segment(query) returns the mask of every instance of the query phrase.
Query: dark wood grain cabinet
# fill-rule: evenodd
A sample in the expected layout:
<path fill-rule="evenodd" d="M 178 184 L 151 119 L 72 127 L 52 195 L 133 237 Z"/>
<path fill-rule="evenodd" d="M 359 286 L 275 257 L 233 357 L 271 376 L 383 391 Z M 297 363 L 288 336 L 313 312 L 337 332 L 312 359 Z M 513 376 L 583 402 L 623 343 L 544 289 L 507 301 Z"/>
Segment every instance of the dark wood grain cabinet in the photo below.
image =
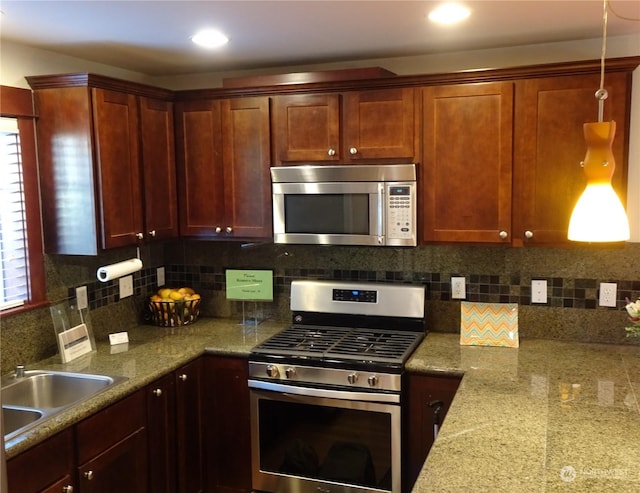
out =
<path fill-rule="evenodd" d="M 202 372 L 202 360 L 198 359 L 190 363 L 150 384 L 145 390 L 147 407 L 147 424 L 149 432 L 148 446 L 149 462 L 149 488 L 152 493 L 196 493 L 204 491 L 203 450 L 201 398 Z"/>
<path fill-rule="evenodd" d="M 206 374 L 205 389 L 204 413 L 207 417 L 204 426 L 206 449 L 207 492 L 212 493 L 244 493 L 251 492 L 251 448 L 248 376 L 248 361 L 244 358 L 216 356 L 206 356 L 204 366 Z"/>
<path fill-rule="evenodd" d="M 76 426 L 77 475 L 80 493 L 112 493 L 116 491 L 126 491 L 132 493 L 144 493 L 149 492 L 147 474 L 147 437 L 145 403 L 145 396 L 143 392 L 138 391 L 79 423 Z"/>
<path fill-rule="evenodd" d="M 414 88 L 394 88 L 388 89 L 353 91 L 342 93 L 285 95 L 274 97 L 274 111 L 273 116 L 274 164 L 281 165 L 314 162 L 340 162 L 365 163 L 369 160 L 414 160 L 417 148 L 417 133 L 419 113 L 416 109 Z"/>
<path fill-rule="evenodd" d="M 269 125 L 270 103 L 267 97 L 233 99 L 185 101 L 176 103 L 178 190 L 180 209 L 180 232 L 181 236 L 229 239 L 256 238 L 270 238 L 272 233 L 271 221 L 270 156 L 270 129 Z"/>
<path fill-rule="evenodd" d="M 585 156 L 586 146 L 582 130 L 584 123 L 597 120 L 597 104 L 592 94 L 600 82 L 597 73 L 569 76 L 554 76 L 477 84 L 457 84 L 423 88 L 423 124 L 422 197 L 422 241 L 427 242 L 456 242 L 505 244 L 514 246 L 568 244 L 566 236 L 571 211 L 586 183 L 580 162 Z M 630 91 L 630 72 L 610 73 L 605 80 L 610 96 L 605 105 L 605 120 L 617 120 L 619 131 L 613 144 L 617 166 L 613 185 L 621 197 L 626 196 L 626 150 L 628 146 L 628 115 Z"/>
<path fill-rule="evenodd" d="M 75 479 L 73 429 L 69 428 L 39 444 L 25 452 L 7 461 L 8 493 L 71 493 L 77 489 Z"/>
<path fill-rule="evenodd" d="M 80 74 L 68 76 L 47 76 L 27 77 L 34 91 L 35 105 L 38 114 L 37 127 L 45 249 L 48 253 L 94 255 L 102 250 L 138 244 L 143 241 L 172 237 L 177 234 L 177 216 L 171 92 L 97 76 Z"/>
<path fill-rule="evenodd" d="M 417 478 L 435 439 L 434 425 L 441 425 L 449 409 L 461 381 L 461 375 L 433 375 L 406 373 L 403 386 L 404 398 L 402 424 L 403 428 L 402 433 L 403 443 L 402 447 L 403 459 L 403 467 L 402 476 L 403 492 L 409 492 Z"/>

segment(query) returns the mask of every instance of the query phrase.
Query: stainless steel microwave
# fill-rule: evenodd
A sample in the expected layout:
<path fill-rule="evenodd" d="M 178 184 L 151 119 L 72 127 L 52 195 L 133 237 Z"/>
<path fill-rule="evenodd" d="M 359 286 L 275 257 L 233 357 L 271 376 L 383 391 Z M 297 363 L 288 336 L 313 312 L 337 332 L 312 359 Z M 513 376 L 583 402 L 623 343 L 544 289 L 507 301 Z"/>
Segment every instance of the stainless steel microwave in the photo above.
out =
<path fill-rule="evenodd" d="M 274 243 L 299 244 L 390 246 L 417 246 L 416 223 L 416 164 L 391 164 L 387 165 L 295 166 L 271 168 L 273 199 Z"/>

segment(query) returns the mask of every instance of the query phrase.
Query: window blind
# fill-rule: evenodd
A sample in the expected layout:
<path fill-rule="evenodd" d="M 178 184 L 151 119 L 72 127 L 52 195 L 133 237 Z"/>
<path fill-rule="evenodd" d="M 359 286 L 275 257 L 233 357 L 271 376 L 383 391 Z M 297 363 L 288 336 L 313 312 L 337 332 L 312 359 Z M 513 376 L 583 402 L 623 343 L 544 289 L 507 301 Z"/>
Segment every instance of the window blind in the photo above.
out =
<path fill-rule="evenodd" d="M 25 212 L 25 206 L 22 163 L 20 149 L 20 141 L 17 123 L 14 119 L 2 118 L 0 124 L 0 275 L 0 310 L 21 305 L 28 300 L 29 287 L 28 280 L 27 234 Z"/>

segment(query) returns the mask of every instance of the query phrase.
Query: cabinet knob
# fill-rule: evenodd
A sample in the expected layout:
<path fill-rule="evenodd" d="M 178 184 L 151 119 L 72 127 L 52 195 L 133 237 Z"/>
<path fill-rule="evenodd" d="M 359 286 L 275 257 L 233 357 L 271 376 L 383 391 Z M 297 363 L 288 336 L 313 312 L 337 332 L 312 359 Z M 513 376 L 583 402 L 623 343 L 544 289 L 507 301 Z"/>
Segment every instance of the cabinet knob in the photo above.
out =
<path fill-rule="evenodd" d="M 157 397 L 159 397 L 163 395 L 162 389 L 158 388 L 153 390 L 152 389 L 152 394 Z"/>
<path fill-rule="evenodd" d="M 84 477 L 88 480 L 92 480 L 94 477 L 94 472 L 91 470 L 84 472 Z"/>
<path fill-rule="evenodd" d="M 138 232 L 137 234 L 136 232 L 136 238 L 139 240 L 143 240 L 144 238 L 144 234 L 142 232 Z"/>
<path fill-rule="evenodd" d="M 73 493 L 74 489 L 73 486 L 69 485 L 67 485 L 62 488 L 62 493 Z"/>
<path fill-rule="evenodd" d="M 188 375 L 186 374 L 182 374 L 178 376 L 179 380 L 185 382 L 183 381 L 187 381 L 188 377 Z"/>
<path fill-rule="evenodd" d="M 156 236 L 156 230 L 152 230 L 148 232 L 149 236 L 153 238 L 154 237 Z"/>
<path fill-rule="evenodd" d="M 215 233 L 219 233 L 218 234 L 222 232 L 222 228 L 219 226 L 218 225 L 215 229 Z"/>
<path fill-rule="evenodd" d="M 499 232 L 499 237 L 502 239 L 506 239 L 508 237 L 508 233 L 504 230 Z"/>
<path fill-rule="evenodd" d="M 225 229 L 226 233 L 231 233 L 233 232 L 233 228 L 231 226 L 227 226 Z"/>
<path fill-rule="evenodd" d="M 532 231 L 528 230 L 524 233 L 525 238 L 529 239 L 533 238 L 534 235 Z"/>
<path fill-rule="evenodd" d="M 349 153 L 352 155 L 354 155 L 358 153 L 358 149 L 355 147 L 350 147 L 349 149 Z"/>
<path fill-rule="evenodd" d="M 329 148 L 327 152 L 328 156 L 335 156 L 336 154 L 336 150 L 332 148 Z"/>

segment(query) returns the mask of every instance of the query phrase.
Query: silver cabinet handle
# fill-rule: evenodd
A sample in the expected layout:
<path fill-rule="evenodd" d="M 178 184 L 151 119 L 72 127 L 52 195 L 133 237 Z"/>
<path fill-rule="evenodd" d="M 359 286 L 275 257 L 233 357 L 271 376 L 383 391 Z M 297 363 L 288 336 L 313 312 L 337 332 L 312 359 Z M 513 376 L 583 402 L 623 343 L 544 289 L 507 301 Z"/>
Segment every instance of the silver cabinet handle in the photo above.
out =
<path fill-rule="evenodd" d="M 335 149 L 331 148 L 327 151 L 328 156 L 335 156 L 336 154 L 336 153 Z"/>
<path fill-rule="evenodd" d="M 158 388 L 153 390 L 152 393 L 154 396 L 159 397 L 163 395 L 162 389 Z"/>
<path fill-rule="evenodd" d="M 355 147 L 350 147 L 349 152 L 352 155 L 354 155 L 358 153 L 358 149 Z"/>
<path fill-rule="evenodd" d="M 136 238 L 139 240 L 143 240 L 144 238 L 144 234 L 142 232 L 138 232 L 137 234 L 136 232 Z"/>
<path fill-rule="evenodd" d="M 73 493 L 74 489 L 73 486 L 69 485 L 67 485 L 62 488 L 62 493 Z"/>
<path fill-rule="evenodd" d="M 84 473 L 84 477 L 88 480 L 92 480 L 94 478 L 94 474 L 92 470 L 90 470 Z"/>
<path fill-rule="evenodd" d="M 215 233 L 219 233 L 218 234 L 222 232 L 222 228 L 219 226 L 218 225 L 215 229 Z"/>
<path fill-rule="evenodd" d="M 182 374 L 178 376 L 179 380 L 185 382 L 183 381 L 187 381 L 188 377 L 188 375 L 186 374 Z"/>
<path fill-rule="evenodd" d="M 532 231 L 528 230 L 524 233 L 525 238 L 529 239 L 533 238 L 534 235 Z"/>
<path fill-rule="evenodd" d="M 148 232 L 149 236 L 154 237 L 156 236 L 156 230 L 152 230 Z"/>
<path fill-rule="evenodd" d="M 502 239 L 506 239 L 508 237 L 508 233 L 504 230 L 499 232 L 499 237 Z"/>
<path fill-rule="evenodd" d="M 227 226 L 225 229 L 226 233 L 231 233 L 233 232 L 233 228 L 231 226 Z"/>

